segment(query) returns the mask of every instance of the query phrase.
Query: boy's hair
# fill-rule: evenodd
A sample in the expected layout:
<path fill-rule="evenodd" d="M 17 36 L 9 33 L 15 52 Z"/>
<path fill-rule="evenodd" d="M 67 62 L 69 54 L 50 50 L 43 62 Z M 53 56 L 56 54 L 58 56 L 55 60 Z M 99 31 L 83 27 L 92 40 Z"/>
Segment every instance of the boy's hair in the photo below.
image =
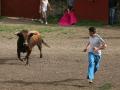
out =
<path fill-rule="evenodd" d="M 95 27 L 91 27 L 88 29 L 89 31 L 90 32 L 96 33 L 96 28 Z"/>

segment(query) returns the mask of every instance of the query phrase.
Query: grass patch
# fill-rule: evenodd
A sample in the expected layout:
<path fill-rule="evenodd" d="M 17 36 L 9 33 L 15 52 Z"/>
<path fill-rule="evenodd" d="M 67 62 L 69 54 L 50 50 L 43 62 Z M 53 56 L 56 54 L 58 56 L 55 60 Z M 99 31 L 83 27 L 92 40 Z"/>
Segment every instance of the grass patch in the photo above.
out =
<path fill-rule="evenodd" d="M 15 32 L 20 30 L 25 29 L 31 25 L 22 25 L 12 24 L 14 25 L 9 24 L 5 24 L 3 25 L 4 24 L 0 25 L 0 32 Z"/>
<path fill-rule="evenodd" d="M 50 26 L 52 25 L 48 26 L 42 25 L 28 24 L 0 24 L 0 32 L 6 32 L 10 33 L 19 31 L 25 29 L 32 30 L 36 30 L 42 33 L 47 33 L 60 31 L 60 32 L 64 33 L 73 31 L 71 27 L 60 27 L 57 25 L 56 25 L 52 26 L 54 25 Z"/>
<path fill-rule="evenodd" d="M 2 19 L 6 18 L 6 16 L 0 16 L 0 19 Z"/>
<path fill-rule="evenodd" d="M 4 38 L 10 39 L 14 37 L 14 33 L 22 30 L 25 29 L 38 31 L 43 34 L 42 35 L 43 39 L 45 36 L 45 34 L 50 33 L 51 34 L 55 32 L 58 33 L 58 36 L 62 34 L 62 35 L 67 36 L 69 36 L 75 32 L 75 29 L 74 31 L 72 27 L 61 27 L 57 25 L 51 25 L 53 26 L 49 25 L 43 25 L 29 24 L 0 24 L 0 35 Z M 7 36 L 6 34 L 7 32 Z"/>
<path fill-rule="evenodd" d="M 98 90 L 111 90 L 112 86 L 110 83 L 107 83 L 102 86 L 98 88 L 100 89 Z"/>
<path fill-rule="evenodd" d="M 102 22 L 95 21 L 89 20 L 82 20 L 75 25 L 77 26 L 93 26 L 100 27 L 106 25 Z"/>
<path fill-rule="evenodd" d="M 41 32 L 42 33 L 48 33 L 56 31 L 56 28 L 49 28 L 45 27 L 47 28 L 38 29 L 37 31 Z"/>
<path fill-rule="evenodd" d="M 62 38 L 67 37 L 71 37 L 71 35 L 72 35 L 76 32 L 73 27 L 66 27 L 52 26 L 35 25 L 33 24 L 34 25 L 24 24 L 5 24 L 1 25 L 0 23 L 0 35 L 4 38 L 10 39 L 14 37 L 15 36 L 14 33 L 15 33 L 22 30 L 23 29 L 33 30 L 38 31 L 40 32 L 43 38 L 45 38 L 48 33 L 52 35 L 52 34 L 57 36 L 56 37 L 56 38 L 59 37 L 61 38 L 62 35 Z"/>

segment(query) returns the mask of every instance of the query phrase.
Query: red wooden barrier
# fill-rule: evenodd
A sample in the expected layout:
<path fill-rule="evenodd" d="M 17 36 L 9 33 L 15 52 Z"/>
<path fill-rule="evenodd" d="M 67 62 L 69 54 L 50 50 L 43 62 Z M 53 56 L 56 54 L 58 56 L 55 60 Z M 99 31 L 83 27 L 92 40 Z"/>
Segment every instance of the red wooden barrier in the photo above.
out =
<path fill-rule="evenodd" d="M 103 21 L 104 23 L 108 23 L 109 15 L 108 17 L 109 9 L 108 4 L 108 0 L 76 0 L 75 3 L 75 10 L 80 20 L 90 20 Z"/>
<path fill-rule="evenodd" d="M 108 18 L 109 20 L 108 15 L 109 10 L 108 5 L 108 0 L 75 0 L 75 9 L 76 13 L 80 20 L 84 19 L 85 20 L 92 20 L 103 21 L 104 23 L 108 23 Z M 32 18 L 38 18 L 39 16 L 39 12 L 38 14 L 39 8 L 40 0 L 2 0 L 2 15 L 5 16 L 19 17 Z"/>
<path fill-rule="evenodd" d="M 39 13 L 38 12 L 39 8 L 40 0 L 2 0 L 2 15 L 5 16 L 10 16 L 15 17 L 13 16 L 18 17 L 32 18 L 39 17 Z"/>

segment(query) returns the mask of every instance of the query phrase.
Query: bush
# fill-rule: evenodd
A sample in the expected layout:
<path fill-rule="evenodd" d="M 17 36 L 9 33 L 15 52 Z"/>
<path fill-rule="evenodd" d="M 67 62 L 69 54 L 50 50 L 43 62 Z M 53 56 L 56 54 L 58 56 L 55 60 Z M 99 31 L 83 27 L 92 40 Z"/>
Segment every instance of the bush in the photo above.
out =
<path fill-rule="evenodd" d="M 48 22 L 52 24 L 57 24 L 58 23 L 60 18 L 62 15 L 57 15 L 53 16 L 48 16 Z"/>

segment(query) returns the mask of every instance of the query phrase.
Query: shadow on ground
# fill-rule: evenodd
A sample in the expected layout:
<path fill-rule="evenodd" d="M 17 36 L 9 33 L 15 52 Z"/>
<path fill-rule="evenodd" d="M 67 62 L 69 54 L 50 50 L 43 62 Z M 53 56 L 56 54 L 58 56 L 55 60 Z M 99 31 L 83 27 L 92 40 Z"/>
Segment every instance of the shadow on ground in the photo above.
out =
<path fill-rule="evenodd" d="M 78 84 L 74 84 L 73 82 L 80 82 L 83 80 L 81 79 L 66 79 L 64 80 L 57 81 L 53 81 L 39 82 L 29 82 L 21 80 L 16 80 L 8 81 L 4 81 L 0 82 L 0 83 L 7 84 L 7 83 L 12 84 L 20 84 L 25 86 L 35 84 L 47 85 L 60 86 L 71 86 L 80 88 L 85 87 L 90 87 L 87 85 L 80 84 L 82 85 Z"/>

